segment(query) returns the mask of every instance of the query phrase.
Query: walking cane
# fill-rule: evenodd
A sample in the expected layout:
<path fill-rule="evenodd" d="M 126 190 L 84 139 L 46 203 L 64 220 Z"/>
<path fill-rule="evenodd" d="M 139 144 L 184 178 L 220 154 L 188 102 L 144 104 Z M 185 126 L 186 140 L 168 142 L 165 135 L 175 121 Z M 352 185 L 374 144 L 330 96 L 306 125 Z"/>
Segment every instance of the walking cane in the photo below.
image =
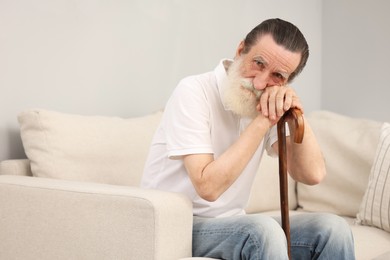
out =
<path fill-rule="evenodd" d="M 278 122 L 277 125 L 278 139 L 279 161 L 279 173 L 280 195 L 281 217 L 282 223 L 282 227 L 286 236 L 287 242 L 287 246 L 289 259 L 291 259 L 291 249 L 290 230 L 289 217 L 288 194 L 287 162 L 286 138 L 285 127 L 287 121 L 291 130 L 293 130 L 293 141 L 296 143 L 302 143 L 304 132 L 304 121 L 302 112 L 299 109 L 293 108 L 288 110 Z"/>

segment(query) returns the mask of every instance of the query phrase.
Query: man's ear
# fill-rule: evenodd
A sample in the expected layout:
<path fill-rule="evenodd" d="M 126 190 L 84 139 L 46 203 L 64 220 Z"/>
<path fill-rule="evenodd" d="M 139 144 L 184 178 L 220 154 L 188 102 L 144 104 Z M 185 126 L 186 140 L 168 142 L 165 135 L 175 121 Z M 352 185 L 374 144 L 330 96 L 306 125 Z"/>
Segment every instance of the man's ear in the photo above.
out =
<path fill-rule="evenodd" d="M 241 41 L 236 51 L 236 56 L 235 56 L 236 58 L 240 56 L 241 56 L 243 49 L 244 51 L 244 45 L 245 47 L 244 41 Z"/>

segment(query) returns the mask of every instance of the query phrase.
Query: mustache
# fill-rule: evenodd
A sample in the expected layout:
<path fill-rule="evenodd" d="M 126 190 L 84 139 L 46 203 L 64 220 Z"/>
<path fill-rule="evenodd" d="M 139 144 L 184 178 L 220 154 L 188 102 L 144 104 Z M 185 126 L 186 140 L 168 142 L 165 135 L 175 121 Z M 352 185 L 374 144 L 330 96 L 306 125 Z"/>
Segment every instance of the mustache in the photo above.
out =
<path fill-rule="evenodd" d="M 259 90 L 255 88 L 252 80 L 251 79 L 243 78 L 241 81 L 241 86 L 246 89 L 251 91 L 251 93 L 252 91 L 258 100 L 263 92 L 262 90 Z"/>

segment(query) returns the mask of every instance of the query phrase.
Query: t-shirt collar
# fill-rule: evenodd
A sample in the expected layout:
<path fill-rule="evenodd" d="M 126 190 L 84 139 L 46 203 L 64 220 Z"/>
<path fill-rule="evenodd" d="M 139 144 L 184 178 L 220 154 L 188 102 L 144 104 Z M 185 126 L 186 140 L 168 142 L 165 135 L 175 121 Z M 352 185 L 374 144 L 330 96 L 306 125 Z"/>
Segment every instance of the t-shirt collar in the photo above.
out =
<path fill-rule="evenodd" d="M 220 95 L 220 98 L 225 110 L 230 110 L 224 103 L 222 98 L 223 92 L 223 87 L 226 81 L 228 80 L 227 75 L 227 70 L 230 65 L 233 61 L 232 59 L 222 59 L 219 63 L 217 67 L 215 68 L 214 72 L 216 76 L 218 90 Z"/>

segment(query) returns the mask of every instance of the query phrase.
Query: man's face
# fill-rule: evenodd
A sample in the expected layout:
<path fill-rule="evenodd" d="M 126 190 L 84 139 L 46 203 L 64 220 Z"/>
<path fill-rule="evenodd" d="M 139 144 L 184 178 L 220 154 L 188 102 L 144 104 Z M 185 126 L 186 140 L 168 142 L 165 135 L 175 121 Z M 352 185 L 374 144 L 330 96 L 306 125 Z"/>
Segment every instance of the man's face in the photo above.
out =
<path fill-rule="evenodd" d="M 241 69 L 242 77 L 252 79 L 255 89 L 261 90 L 269 86 L 281 86 L 287 84 L 289 76 L 293 73 L 298 66 L 301 59 L 301 54 L 292 52 L 276 44 L 271 35 L 264 35 L 250 50 L 247 54 L 242 54 L 243 46 L 243 42 L 239 47 L 236 54 L 236 58 L 241 56 L 243 60 L 242 68 Z"/>
<path fill-rule="evenodd" d="M 241 116 L 254 117 L 258 113 L 256 109 L 262 90 L 269 86 L 281 86 L 287 84 L 289 76 L 296 69 L 299 64 L 301 57 L 301 53 L 294 53 L 285 49 L 284 47 L 277 45 L 271 35 L 265 35 L 245 54 L 241 53 L 244 47 L 242 42 L 237 51 L 235 60 L 230 66 L 228 72 L 228 82 L 224 89 L 223 99 L 225 104 L 235 113 Z"/>

